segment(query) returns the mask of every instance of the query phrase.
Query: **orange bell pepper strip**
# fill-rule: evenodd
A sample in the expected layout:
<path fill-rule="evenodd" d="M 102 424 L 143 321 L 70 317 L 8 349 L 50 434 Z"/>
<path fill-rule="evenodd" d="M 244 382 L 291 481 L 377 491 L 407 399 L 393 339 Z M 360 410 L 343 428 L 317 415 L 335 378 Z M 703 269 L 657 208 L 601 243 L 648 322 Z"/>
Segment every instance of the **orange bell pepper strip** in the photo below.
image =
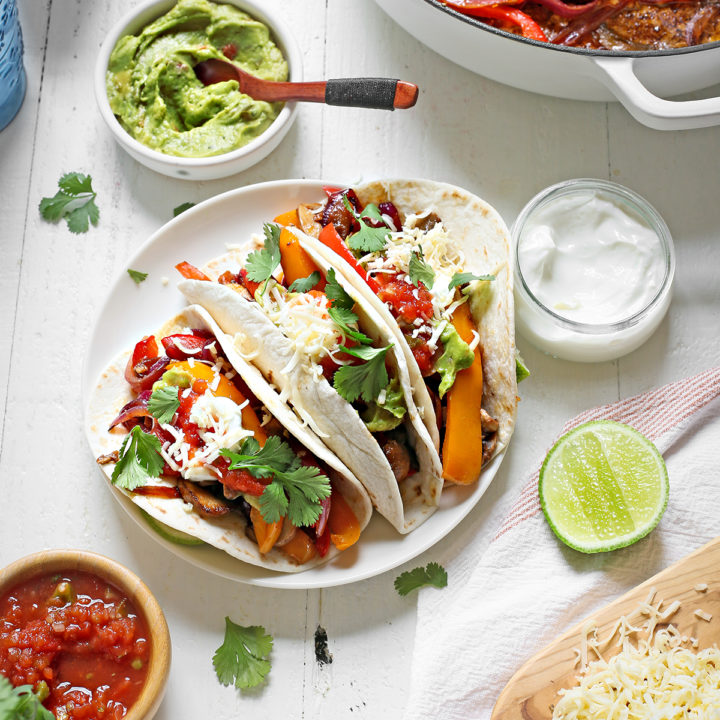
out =
<path fill-rule="evenodd" d="M 176 264 L 175 268 L 187 279 L 194 279 L 204 281 L 210 281 L 209 277 L 195 266 L 185 261 Z"/>
<path fill-rule="evenodd" d="M 331 508 L 328 522 L 330 529 L 330 539 L 338 550 L 343 550 L 351 546 L 358 541 L 361 531 L 357 518 L 345 499 L 340 493 L 333 490 L 331 498 Z"/>
<path fill-rule="evenodd" d="M 364 281 L 375 293 L 379 293 L 380 287 L 376 280 L 372 277 L 367 275 L 366 271 L 360 266 L 352 252 L 344 242 L 333 224 L 329 223 L 320 230 L 318 240 L 343 258 L 360 276 Z"/>
<path fill-rule="evenodd" d="M 274 222 L 282 226 L 288 226 L 293 225 L 299 228 L 299 219 L 297 209 L 294 209 L 280 214 L 274 218 Z"/>
<path fill-rule="evenodd" d="M 445 433 L 442 449 L 443 479 L 465 485 L 478 481 L 482 466 L 482 443 L 481 402 L 483 390 L 483 380 L 482 359 L 479 347 L 474 349 L 474 360 L 470 367 L 458 372 L 454 383 L 447 393 L 447 413 Z M 460 337 L 467 343 L 472 342 L 474 325 L 468 305 L 464 303 L 457 308 L 453 315 L 452 322 Z"/>
<path fill-rule="evenodd" d="M 314 271 L 320 272 L 321 279 L 314 287 L 318 290 L 324 290 L 326 282 L 318 267 L 302 247 L 297 238 L 291 231 L 283 228 L 280 234 L 279 244 L 284 282 L 288 288 L 296 280 L 308 277 Z"/>
<path fill-rule="evenodd" d="M 280 548 L 300 565 L 306 563 L 316 555 L 316 548 L 309 536 L 302 529 L 297 529 L 292 538 Z"/>
<path fill-rule="evenodd" d="M 250 512 L 250 517 L 260 553 L 265 554 L 269 552 L 278 540 L 282 531 L 283 523 L 283 517 L 277 521 L 272 523 L 267 523 L 260 512 L 260 511 L 253 507 Z"/>

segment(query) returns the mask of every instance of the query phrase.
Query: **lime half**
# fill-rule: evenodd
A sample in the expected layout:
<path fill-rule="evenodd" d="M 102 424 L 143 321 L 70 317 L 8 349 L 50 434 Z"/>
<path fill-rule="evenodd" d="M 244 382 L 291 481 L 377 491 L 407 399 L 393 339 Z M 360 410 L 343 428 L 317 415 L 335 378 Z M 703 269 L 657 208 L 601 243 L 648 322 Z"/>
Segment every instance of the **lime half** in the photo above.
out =
<path fill-rule="evenodd" d="M 145 511 L 141 509 L 143 517 L 150 527 L 162 537 L 171 542 L 181 545 L 191 546 L 204 545 L 203 541 L 191 535 L 175 529 L 157 520 Z"/>
<path fill-rule="evenodd" d="M 627 546 L 647 535 L 658 523 L 667 505 L 669 484 L 666 466 L 660 452 L 646 437 L 625 424 L 604 420 L 585 423 L 562 436 L 549 452 L 540 471 L 539 484 L 540 503 L 547 520 L 557 537 L 572 548 L 587 553 L 607 551 Z"/>

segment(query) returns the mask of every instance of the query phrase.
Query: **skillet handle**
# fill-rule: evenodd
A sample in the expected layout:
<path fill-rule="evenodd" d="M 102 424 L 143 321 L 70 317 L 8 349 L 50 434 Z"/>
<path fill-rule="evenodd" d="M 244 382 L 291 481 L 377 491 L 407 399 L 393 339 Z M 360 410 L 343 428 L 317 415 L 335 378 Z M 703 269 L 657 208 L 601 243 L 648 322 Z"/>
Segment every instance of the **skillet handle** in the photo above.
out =
<path fill-rule="evenodd" d="M 720 124 L 720 97 L 686 101 L 673 101 L 660 98 L 648 90 L 635 73 L 635 64 L 638 58 L 615 58 L 595 57 L 591 59 L 598 71 L 593 74 L 608 87 L 633 117 L 641 123 L 649 127 L 660 130 L 681 130 L 708 127 Z"/>

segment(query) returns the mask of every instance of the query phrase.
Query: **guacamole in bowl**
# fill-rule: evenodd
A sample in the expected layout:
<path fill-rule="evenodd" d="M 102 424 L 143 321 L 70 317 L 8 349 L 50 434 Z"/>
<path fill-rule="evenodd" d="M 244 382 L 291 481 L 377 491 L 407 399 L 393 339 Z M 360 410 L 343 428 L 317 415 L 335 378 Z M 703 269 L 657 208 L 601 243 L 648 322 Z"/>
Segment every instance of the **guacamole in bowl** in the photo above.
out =
<path fill-rule="evenodd" d="M 269 27 L 233 5 L 212 3 L 207 0 L 179 0 L 173 8 L 134 34 L 124 35 L 117 40 L 109 58 L 105 80 L 107 96 L 111 110 L 126 132 L 145 146 L 165 154 L 185 158 L 205 158 L 223 154 L 242 148 L 263 133 L 276 120 L 283 104 L 257 101 L 242 93 L 235 80 L 204 86 L 192 70 L 197 63 L 212 58 L 232 61 L 247 72 L 267 80 L 283 81 L 288 79 L 288 63 L 273 40 Z"/>

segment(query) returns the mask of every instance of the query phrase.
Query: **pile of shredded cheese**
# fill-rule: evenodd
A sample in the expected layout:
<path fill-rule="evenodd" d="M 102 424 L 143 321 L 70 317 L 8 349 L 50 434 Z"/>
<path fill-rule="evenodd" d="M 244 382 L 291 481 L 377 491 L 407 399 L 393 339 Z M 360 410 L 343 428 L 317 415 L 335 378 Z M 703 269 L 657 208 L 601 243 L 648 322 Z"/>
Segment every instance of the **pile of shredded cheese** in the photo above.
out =
<path fill-rule="evenodd" d="M 326 296 L 317 296 L 309 293 L 289 294 L 279 285 L 273 285 L 259 301 L 270 320 L 275 324 L 292 343 L 294 354 L 287 366 L 282 369 L 283 374 L 288 374 L 299 364 L 307 366 L 308 359 L 313 377 L 318 381 L 324 372 L 318 363 L 326 356 L 331 356 L 338 365 L 346 364 L 336 356 L 341 351 L 345 335 L 328 314 L 328 304 Z"/>
<path fill-rule="evenodd" d="M 583 670 L 577 687 L 559 691 L 562 696 L 553 710 L 553 720 L 720 720 L 720 652 L 716 646 L 698 652 L 683 646 L 688 644 L 697 649 L 698 639 L 682 636 L 672 624 L 656 631 L 657 624 L 666 622 L 681 607 L 677 600 L 662 610 L 662 600 L 653 605 L 655 590 L 631 617 L 623 616 L 607 638 L 600 642 L 597 636 L 597 629 L 591 626 L 586 629 L 578 655 Z M 623 651 L 606 661 L 602 654 L 615 636 Z M 631 619 L 638 613 L 646 618 L 640 625 L 633 625 Z M 590 652 L 598 659 L 588 662 Z M 709 620 L 709 614 L 702 613 Z"/>

